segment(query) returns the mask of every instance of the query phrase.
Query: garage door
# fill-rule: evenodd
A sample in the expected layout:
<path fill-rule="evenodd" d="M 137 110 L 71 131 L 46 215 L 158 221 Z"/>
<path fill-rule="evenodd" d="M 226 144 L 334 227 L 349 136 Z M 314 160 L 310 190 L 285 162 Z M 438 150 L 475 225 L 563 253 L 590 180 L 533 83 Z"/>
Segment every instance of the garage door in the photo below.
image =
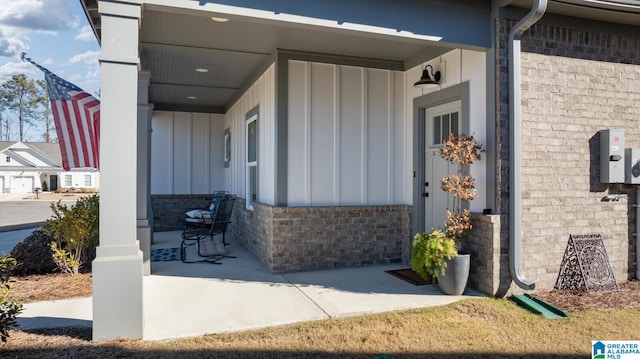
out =
<path fill-rule="evenodd" d="M 11 178 L 11 193 L 29 193 L 33 192 L 34 184 L 34 178 L 32 177 L 20 176 L 16 176 Z"/>

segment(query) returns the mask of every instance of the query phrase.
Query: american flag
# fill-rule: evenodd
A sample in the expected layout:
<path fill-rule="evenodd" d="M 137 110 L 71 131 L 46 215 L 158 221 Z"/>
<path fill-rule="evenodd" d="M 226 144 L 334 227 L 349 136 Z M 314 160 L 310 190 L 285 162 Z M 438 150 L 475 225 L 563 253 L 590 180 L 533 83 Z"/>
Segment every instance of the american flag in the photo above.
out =
<path fill-rule="evenodd" d="M 23 53 L 21 57 L 32 63 L 44 72 L 49 94 L 58 140 L 61 150 L 64 170 L 68 171 L 72 168 L 94 168 L 99 169 L 100 107 L 100 101 L 77 86 L 59 77 L 47 69 L 34 62 Z"/>

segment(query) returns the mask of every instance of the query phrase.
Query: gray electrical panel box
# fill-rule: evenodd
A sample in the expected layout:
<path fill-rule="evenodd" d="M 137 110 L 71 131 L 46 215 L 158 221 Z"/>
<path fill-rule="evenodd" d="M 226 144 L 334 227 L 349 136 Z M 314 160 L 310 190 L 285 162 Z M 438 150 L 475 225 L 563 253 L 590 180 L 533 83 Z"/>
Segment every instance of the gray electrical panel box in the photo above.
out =
<path fill-rule="evenodd" d="M 630 184 L 640 184 L 640 148 L 626 148 L 625 151 L 625 183 Z"/>
<path fill-rule="evenodd" d="M 625 183 L 625 166 L 624 129 L 608 129 L 599 131 L 600 137 L 600 179 L 602 183 Z"/>

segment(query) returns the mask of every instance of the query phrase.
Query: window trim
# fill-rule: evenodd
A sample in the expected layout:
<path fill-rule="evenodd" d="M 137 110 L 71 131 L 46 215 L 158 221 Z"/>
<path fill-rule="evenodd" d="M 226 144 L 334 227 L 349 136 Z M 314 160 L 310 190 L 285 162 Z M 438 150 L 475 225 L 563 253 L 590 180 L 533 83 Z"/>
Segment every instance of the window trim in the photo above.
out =
<path fill-rule="evenodd" d="M 231 133 L 230 128 L 225 129 L 224 142 L 224 154 L 223 152 L 224 160 L 224 167 L 226 168 L 230 167 L 231 155 Z"/>
<path fill-rule="evenodd" d="M 246 141 L 245 148 L 246 152 L 245 165 L 245 178 L 246 208 L 251 211 L 254 209 L 253 204 L 258 199 L 259 177 L 258 169 L 259 149 L 259 138 L 258 115 L 257 111 L 252 110 L 247 113 L 245 124 Z M 253 123 L 255 123 L 255 157 L 253 161 L 249 161 L 250 154 L 249 151 L 250 144 L 249 135 L 249 126 Z M 255 168 L 255 200 L 252 196 L 252 186 L 250 173 L 252 168 Z"/>

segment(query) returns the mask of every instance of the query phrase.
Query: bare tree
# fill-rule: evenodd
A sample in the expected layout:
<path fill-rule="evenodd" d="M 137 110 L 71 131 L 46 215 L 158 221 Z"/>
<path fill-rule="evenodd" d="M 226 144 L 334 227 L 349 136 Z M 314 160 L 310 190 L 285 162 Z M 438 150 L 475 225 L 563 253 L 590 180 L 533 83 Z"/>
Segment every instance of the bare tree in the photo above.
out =
<path fill-rule="evenodd" d="M 52 136 L 52 131 L 54 128 L 51 108 L 50 106 L 48 88 L 46 82 L 40 79 L 36 80 L 38 95 L 39 95 L 40 113 L 45 125 L 45 131 L 42 135 L 43 140 L 48 143 L 51 142 L 57 142 L 57 138 Z"/>
<path fill-rule="evenodd" d="M 28 78 L 23 74 L 13 75 L 13 77 L 2 84 L 2 97 L 0 100 L 5 108 L 15 114 L 18 120 L 19 130 L 19 140 L 24 142 L 25 127 L 39 120 L 38 109 L 42 100 L 37 91 L 34 80 Z"/>
<path fill-rule="evenodd" d="M 5 109 L 2 99 L 3 97 L 3 90 L 0 86 L 0 141 L 11 141 L 11 118 L 4 113 Z"/>

